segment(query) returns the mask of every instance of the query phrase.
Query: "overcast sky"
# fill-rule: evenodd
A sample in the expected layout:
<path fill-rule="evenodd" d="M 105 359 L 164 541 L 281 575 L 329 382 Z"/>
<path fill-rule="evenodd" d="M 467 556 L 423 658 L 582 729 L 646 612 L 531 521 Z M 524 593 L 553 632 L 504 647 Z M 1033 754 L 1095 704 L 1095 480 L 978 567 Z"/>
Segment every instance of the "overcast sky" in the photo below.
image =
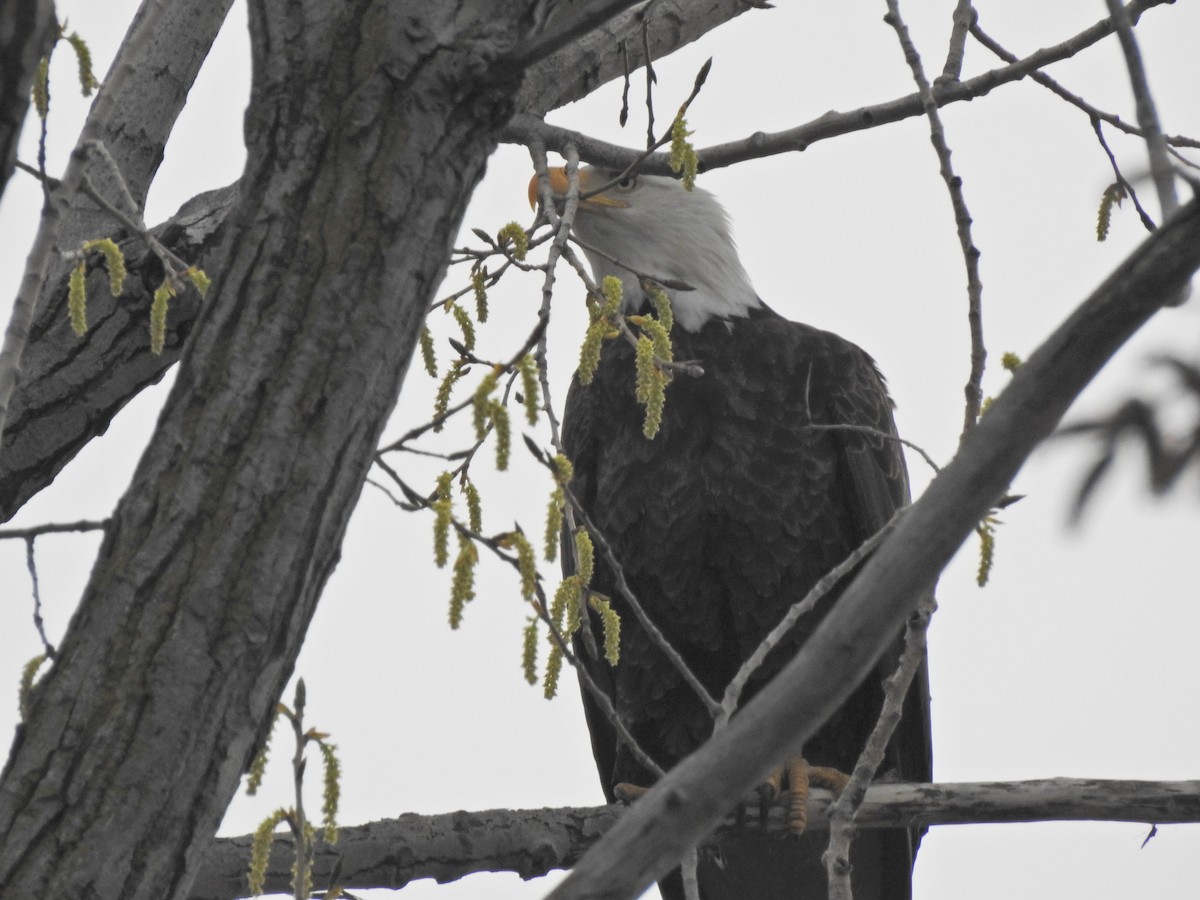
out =
<path fill-rule="evenodd" d="M 1161 779 L 1197 777 L 1200 613 L 1194 565 L 1197 513 L 1194 479 L 1165 500 L 1148 497 L 1140 452 L 1128 452 L 1076 530 L 1066 528 L 1067 505 L 1091 454 L 1086 445 L 1064 440 L 1035 454 L 1012 488 L 1027 497 L 1003 515 L 991 585 L 974 586 L 978 544 L 970 541 L 942 579 L 930 640 L 936 780 L 957 781 L 1077 776 Z M 486 560 L 460 632 L 445 624 L 450 573 L 432 567 L 429 516 L 404 513 L 368 484 L 296 669 L 308 682 L 310 723 L 331 732 L 344 762 L 342 823 L 354 824 L 407 812 L 597 804 L 601 796 L 573 683 L 549 704 L 520 678 L 520 630 L 526 618 L 511 571 Z M 782 314 L 837 332 L 868 349 L 889 379 L 901 433 L 944 463 L 957 443 L 968 362 L 965 278 L 950 206 L 923 120 L 910 120 L 701 177 L 730 210 L 746 267 L 764 299 Z M 1113 174 L 1085 116 L 1029 81 L 942 111 L 980 246 L 990 394 L 1005 386 L 1000 353 L 1028 354 L 1145 235 L 1128 205 L 1117 213 L 1109 241 L 1095 241 L 1096 208 Z M 688 117 L 699 146 L 802 124 L 831 109 L 843 111 L 909 94 L 913 85 L 880 2 L 844 2 L 753 11 L 657 65 L 659 122 L 667 121 L 705 58 L 715 57 L 711 77 Z M 934 828 L 923 842 L 914 877 L 919 900 L 1026 897 L 1195 898 L 1200 892 L 1200 827 L 1167 825 L 1142 849 L 1149 825 L 1084 823 Z M 244 8 L 237 5 L 176 129 L 149 201 L 147 221 L 159 222 L 195 193 L 236 180 L 244 163 L 240 127 L 250 84 Z M 166 396 L 166 385 L 144 393 L 12 522 L 21 525 L 107 516 L 124 489 Z M 1149 11 L 1137 29 L 1166 131 L 1200 137 L 1199 8 L 1182 3 Z M 1145 361 L 1163 350 L 1198 357 L 1196 301 L 1158 316 L 1098 379 L 1070 415 L 1104 412 L 1132 393 L 1159 393 L 1167 383 Z M 979 0 L 980 24 L 1018 55 L 1061 41 L 1105 15 L 1104 3 Z M 0 542 L 4 594 L 0 609 L 0 682 L 13 686 L 0 711 L 3 732 L 15 724 L 17 673 L 38 650 L 23 541 Z M 66 534 L 37 541 L 43 608 L 53 640 L 61 635 L 87 577 L 99 537 Z M 508 530 L 515 519 L 537 534 L 550 485 L 517 444 L 513 472 L 483 480 L 486 531 Z M 524 193 L 531 166 L 523 148 L 501 147 L 463 225 L 494 231 L 510 220 L 531 221 Z M 1120 51 L 1112 39 L 1049 71 L 1096 106 L 1133 120 L 1131 96 Z M 480 333 L 484 355 L 507 358 L 532 325 L 540 280 L 510 278 L 492 293 L 493 322 Z M 30 179 L 17 175 L 0 207 L 0 233 L 8 260 L 0 274 L 0 298 L 14 296 L 39 201 Z M 137 4 L 59 1 L 59 13 L 90 42 L 102 75 Z M 564 268 L 556 297 L 551 350 L 556 399 L 561 403 L 580 339 L 582 289 Z M 644 116 L 618 129 L 619 85 L 552 115 L 552 121 L 634 147 L 644 140 Z M 55 64 L 50 167 L 60 171 L 86 110 L 69 83 L 74 67 L 65 50 Z M 455 885 L 413 884 L 405 898 L 538 898 L 551 884 L 480 875 Z M 243 834 L 288 797 L 282 732 L 264 797 L 236 799 L 222 831 Z M 930 74 L 940 72 L 953 1 L 904 7 Z M 417 368 L 412 371 L 387 438 L 428 419 L 434 383 Z M 1120 163 L 1156 217 L 1141 143 L 1106 130 Z M 437 468 L 414 456 L 392 459 L 414 485 L 429 486 Z M 965 75 L 996 66 L 989 53 L 970 43 Z M 931 477 L 923 461 L 910 455 L 915 494 Z M 444 294 L 467 283 L 460 269 L 451 271 Z M 452 335 L 439 313 L 434 331 Z"/>

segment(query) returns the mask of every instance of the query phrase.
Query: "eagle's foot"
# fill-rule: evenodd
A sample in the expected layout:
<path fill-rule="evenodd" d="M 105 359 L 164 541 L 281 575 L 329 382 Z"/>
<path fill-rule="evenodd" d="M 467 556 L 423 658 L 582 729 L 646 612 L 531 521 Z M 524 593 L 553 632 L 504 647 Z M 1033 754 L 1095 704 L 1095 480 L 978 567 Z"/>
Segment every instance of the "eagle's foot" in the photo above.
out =
<path fill-rule="evenodd" d="M 618 801 L 627 804 L 631 804 L 636 800 L 648 792 L 650 788 L 622 782 L 614 785 L 613 789 L 614 795 Z"/>
<path fill-rule="evenodd" d="M 836 769 L 822 766 L 811 766 L 801 757 L 797 756 L 788 760 L 777 772 L 781 776 L 786 776 L 790 796 L 789 803 L 788 821 L 791 832 L 796 835 L 802 834 L 807 825 L 807 805 L 810 787 L 814 785 L 827 788 L 834 793 L 835 797 L 846 787 L 850 779 L 848 775 Z"/>
<path fill-rule="evenodd" d="M 762 784 L 756 789 L 759 797 L 759 824 L 761 828 L 766 828 L 770 808 L 783 789 L 785 773 L 785 766 L 779 766 L 770 773 Z"/>

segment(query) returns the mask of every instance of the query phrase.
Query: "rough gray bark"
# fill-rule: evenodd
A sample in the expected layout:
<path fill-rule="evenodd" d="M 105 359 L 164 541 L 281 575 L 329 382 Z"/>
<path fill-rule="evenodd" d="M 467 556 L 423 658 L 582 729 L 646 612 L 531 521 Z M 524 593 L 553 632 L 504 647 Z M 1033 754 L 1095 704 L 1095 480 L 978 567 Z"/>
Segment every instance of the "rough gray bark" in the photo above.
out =
<path fill-rule="evenodd" d="M 376 0 L 339 4 L 261 0 L 250 5 L 256 81 L 247 120 L 250 163 L 225 241 L 225 259 L 155 434 L 107 531 L 96 566 L 52 669 L 37 690 L 0 781 L 0 882 L 12 896 L 162 898 L 185 896 L 201 856 L 249 760 L 291 668 L 409 361 L 431 292 L 444 272 L 451 240 L 510 106 L 516 84 L 496 79 L 495 66 L 519 36 L 518 7 L 501 16 L 493 4 L 397 4 Z"/>
<path fill-rule="evenodd" d="M 758 784 L 778 761 L 800 752 L 806 739 L 860 682 L 949 559 L 1005 490 L 1033 448 L 1051 432 L 1076 396 L 1126 339 L 1181 289 L 1200 266 L 1200 200 L 1192 200 L 1135 251 L 1059 329 L 1016 372 L 1010 384 L 967 436 L 954 460 L 944 468 L 865 565 L 811 639 L 781 673 L 722 731 L 658 782 L 582 860 L 550 896 L 556 900 L 634 897 L 665 873 L 718 822 L 732 804 Z"/>
<path fill-rule="evenodd" d="M 38 60 L 48 52 L 52 42 L 56 25 L 53 0 L 0 0 L 0 196 L 14 168 L 18 141 L 30 104 L 30 91 Z"/>
<path fill-rule="evenodd" d="M 159 356 L 150 352 L 149 313 L 153 293 L 164 277 L 161 263 L 139 236 L 129 237 L 120 232 L 113 235 L 125 253 L 129 276 L 121 298 L 113 298 L 108 287 L 108 275 L 99 256 L 91 260 L 88 281 L 89 332 L 81 339 L 64 328 L 65 319 L 40 317 L 28 337 L 36 349 L 43 342 L 60 344 L 53 339 L 58 332 L 66 330 L 71 351 L 52 367 L 49 355 L 33 350 L 37 364 L 25 366 L 16 402 L 9 415 L 0 462 L 0 522 L 10 519 L 33 493 L 51 482 L 64 465 L 97 434 L 103 433 L 114 415 L 141 389 L 160 380 L 182 352 L 183 342 L 199 314 L 201 302 L 195 291 L 184 291 L 171 302 L 165 348 Z M 223 264 L 218 254 L 225 220 L 237 196 L 236 186 L 202 194 L 186 203 L 170 221 L 152 231 L 170 251 L 209 272 L 219 272 Z M 47 296 L 65 297 L 67 276 L 64 272 Z"/>
<path fill-rule="evenodd" d="M 481 872 L 512 872 L 527 879 L 573 865 L 618 819 L 626 808 L 615 805 L 578 809 L 494 810 L 423 816 L 416 814 L 340 829 L 337 845 L 319 844 L 314 869 L 316 886 L 327 887 L 336 868 L 338 885 L 348 889 L 399 888 L 416 879 L 429 878 L 442 882 Z M 1200 781 L 1156 782 L 1058 778 L 1023 782 L 919 784 L 875 784 L 869 788 L 854 823 L 860 828 L 969 823 L 1106 820 L 1163 824 L 1200 821 Z M 189 900 L 231 900 L 248 896 L 247 878 L 252 835 L 218 839 L 207 854 Z M 790 798 L 784 793 L 776 800 L 765 823 L 758 825 L 758 795 L 748 801 L 743 824 L 728 816 L 711 838 L 729 829 L 762 828 L 780 836 L 789 829 Z M 279 835 L 273 843 L 266 879 L 268 893 L 289 892 L 293 851 L 291 839 Z M 827 830 L 833 798 L 828 791 L 814 788 L 808 803 L 808 831 Z"/>
<path fill-rule="evenodd" d="M 721 24 L 751 9 L 758 9 L 757 15 L 769 15 L 769 10 L 750 0 L 708 0 L 699 4 L 692 0 L 658 0 L 646 10 L 640 7 L 619 16 L 531 68 L 517 98 L 517 108 L 523 112 L 539 116 L 585 96 L 623 73 L 625 66 L 621 51 L 623 42 L 630 72 L 644 65 L 643 26 L 652 59 L 656 60 L 694 41 Z"/>

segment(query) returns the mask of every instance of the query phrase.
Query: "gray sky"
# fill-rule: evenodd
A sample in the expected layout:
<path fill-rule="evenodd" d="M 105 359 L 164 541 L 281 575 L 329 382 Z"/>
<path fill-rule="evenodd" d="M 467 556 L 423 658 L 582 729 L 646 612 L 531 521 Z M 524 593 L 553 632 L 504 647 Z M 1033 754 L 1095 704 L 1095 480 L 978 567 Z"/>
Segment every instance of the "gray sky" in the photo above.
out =
<path fill-rule="evenodd" d="M 1199 609 L 1193 565 L 1197 510 L 1190 486 L 1161 501 L 1147 497 L 1139 452 L 1130 452 L 1101 490 L 1081 528 L 1065 528 L 1067 504 L 1090 453 L 1065 440 L 1037 453 L 1012 487 L 1027 498 L 1004 513 L 991 586 L 974 586 L 978 544 L 971 541 L 944 575 L 930 638 L 936 778 L 944 782 L 1065 776 L 1177 779 L 1196 777 Z M 429 517 L 405 514 L 368 484 L 297 668 L 308 682 L 310 723 L 331 732 L 344 762 L 342 823 L 355 824 L 404 812 L 596 804 L 602 800 L 573 683 L 565 678 L 560 698 L 549 704 L 519 676 L 520 630 L 526 618 L 511 571 L 485 560 L 461 631 L 446 626 L 449 573 L 432 567 Z M 922 119 L 815 144 L 809 150 L 702 176 L 731 212 L 744 262 L 762 297 L 782 314 L 838 332 L 869 350 L 889 378 L 902 434 L 945 463 L 958 442 L 967 359 L 965 278 L 950 207 Z M 1028 81 L 942 111 L 982 253 L 989 394 L 1003 389 L 1002 351 L 1026 356 L 1145 235 L 1128 204 L 1116 213 L 1109 242 L 1095 242 L 1095 209 L 1112 173 L 1085 116 Z M 749 14 L 658 64 L 658 122 L 666 123 L 704 59 L 714 56 L 714 70 L 688 118 L 699 147 L 898 97 L 914 90 L 881 3 L 787 4 Z M 923 841 L 914 892 L 922 900 L 1005 897 L 1192 898 L 1200 891 L 1200 827 L 1167 826 L 1142 850 L 1147 825 L 1086 823 L 934 828 Z M 147 220 L 157 223 L 196 192 L 233 181 L 242 169 L 241 126 L 249 79 L 243 8 L 237 6 L 199 80 L 150 197 Z M 126 485 L 165 396 L 165 385 L 141 396 L 13 524 L 105 517 Z M 1182 3 L 1149 11 L 1137 30 L 1166 131 L 1200 137 L 1199 8 Z M 1166 382 L 1144 362 L 1165 349 L 1196 357 L 1198 315 L 1195 301 L 1152 322 L 1085 394 L 1072 416 L 1107 410 L 1130 393 L 1154 391 Z M 1104 4 L 980 0 L 981 26 L 1019 55 L 1069 37 L 1104 15 Z M 0 680 L 13 686 L 0 708 L 0 729 L 14 725 L 20 665 L 38 652 L 23 542 L 0 542 L 0 570 L 7 586 L 0 608 Z M 42 597 L 53 640 L 60 635 L 87 577 L 99 538 L 67 534 L 37 541 Z M 483 479 L 485 530 L 508 530 L 514 518 L 537 534 L 550 484 L 516 444 L 512 473 Z M 509 220 L 531 221 L 524 194 L 531 167 L 523 148 L 501 147 L 464 223 L 493 232 Z M 1133 120 L 1131 95 L 1117 44 L 1111 40 L 1050 71 L 1097 106 Z M 480 332 L 485 355 L 508 356 L 532 325 L 540 281 L 509 279 L 492 293 L 493 322 Z M 0 298 L 12 297 L 33 227 L 38 196 L 29 178 L 16 176 L 0 209 L 0 233 L 10 261 L 0 274 Z M 61 1 L 58 12 L 89 41 L 103 74 L 136 3 Z M 619 85 L 552 115 L 554 122 L 635 147 L 645 139 L 638 109 L 624 133 L 618 128 Z M 561 404 L 581 334 L 582 288 L 561 269 L 551 346 L 554 384 Z M 404 890 L 407 898 L 538 898 L 551 882 L 522 883 L 514 876 L 477 876 L 451 886 L 419 882 Z M 61 51 L 51 121 L 51 170 L 61 168 L 85 110 L 69 83 L 74 63 Z M 902 6 L 931 73 L 940 71 L 953 2 Z M 264 797 L 235 800 L 223 833 L 244 833 L 288 797 L 282 731 Z M 415 367 L 387 437 L 429 417 L 434 382 Z M 1106 129 L 1109 141 L 1152 215 L 1158 216 L 1140 143 Z M 414 484 L 430 484 L 437 467 L 408 456 L 394 459 Z M 995 67 L 990 54 L 971 42 L 964 74 Z M 927 466 L 911 456 L 915 494 L 929 481 Z M 455 269 L 444 292 L 464 286 L 466 271 Z M 438 316 L 438 336 L 454 333 Z"/>

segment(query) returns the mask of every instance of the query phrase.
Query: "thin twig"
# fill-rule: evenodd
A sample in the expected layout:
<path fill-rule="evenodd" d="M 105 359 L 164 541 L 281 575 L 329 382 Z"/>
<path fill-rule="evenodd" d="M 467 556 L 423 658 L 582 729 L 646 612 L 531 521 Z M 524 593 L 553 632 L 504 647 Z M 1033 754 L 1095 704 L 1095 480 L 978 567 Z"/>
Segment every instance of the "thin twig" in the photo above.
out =
<path fill-rule="evenodd" d="M 111 520 L 106 519 L 97 521 L 93 520 L 84 520 L 68 523 L 52 523 L 24 528 L 0 529 L 0 540 L 5 539 L 17 538 L 26 539 L 52 533 L 83 532 L 106 529 Z"/>
<path fill-rule="evenodd" d="M 25 537 L 27 566 L 31 579 L 34 603 L 33 618 L 34 624 L 45 650 L 45 656 L 49 659 L 55 659 L 55 648 L 47 638 L 43 619 L 41 613 L 41 604 L 39 582 L 35 558 L 35 537 L 31 535 Z"/>
<path fill-rule="evenodd" d="M 725 726 L 739 706 L 741 696 L 749 680 L 762 664 L 768 655 L 780 642 L 792 628 L 802 615 L 806 614 L 873 551 L 893 529 L 904 512 L 903 508 L 896 511 L 888 522 L 819 580 L 801 600 L 792 605 L 788 612 L 762 641 L 742 666 L 726 688 L 720 707 L 720 714 L 716 721 L 714 732 Z"/>
<path fill-rule="evenodd" d="M 1093 129 L 1100 144 L 1109 161 L 1117 182 L 1123 189 L 1126 195 L 1129 196 L 1136 210 L 1143 225 L 1147 231 L 1153 232 L 1157 226 L 1141 204 L 1133 185 L 1126 180 L 1119 168 L 1114 154 L 1108 145 L 1103 133 L 1101 120 L 1093 116 L 1092 121 Z"/>
<path fill-rule="evenodd" d="M 895 31 L 917 87 L 923 108 L 930 124 L 930 136 L 939 161 L 940 172 L 948 190 L 954 211 L 956 226 L 967 275 L 968 301 L 968 319 L 971 347 L 970 373 L 964 389 L 965 405 L 962 438 L 973 428 L 980 414 L 982 403 L 982 381 L 986 359 L 982 322 L 982 286 L 978 269 L 979 250 L 974 244 L 971 229 L 971 217 L 965 201 L 961 178 L 955 174 L 951 160 L 951 154 L 938 111 L 938 103 L 926 78 L 921 60 L 900 13 L 898 0 L 886 0 L 888 11 L 885 20 Z"/>
<path fill-rule="evenodd" d="M 542 321 L 548 323 L 551 311 L 553 290 L 558 262 L 568 250 L 571 228 L 578 209 L 580 195 L 578 150 L 572 144 L 564 148 L 567 165 L 568 189 L 561 214 L 557 211 L 554 195 L 549 182 L 548 166 L 544 147 L 539 144 L 530 148 L 538 181 L 542 212 L 550 222 L 553 230 L 553 239 L 548 250 L 542 293 L 542 301 L 538 314 Z M 536 357 L 538 375 L 551 432 L 551 441 L 556 453 L 565 456 L 561 438 L 561 426 L 552 399 L 548 370 L 547 329 L 544 328 L 538 345 Z M 601 656 L 590 625 L 590 612 L 586 600 L 586 592 L 581 592 L 577 601 L 580 607 L 580 620 L 585 624 L 580 633 L 585 650 L 591 659 L 599 660 Z M 561 553 L 570 554 L 574 572 L 579 570 L 578 549 L 573 541 L 562 541 Z M 569 534 L 574 534 L 577 528 L 573 507 L 563 510 L 565 530 Z"/>
<path fill-rule="evenodd" d="M 929 620 L 936 608 L 936 599 L 930 594 L 919 603 L 917 611 L 906 627 L 903 650 L 895 670 L 885 683 L 883 703 L 879 717 L 857 761 L 849 782 L 842 791 L 830 814 L 830 842 L 825 856 L 830 885 L 829 900 L 851 900 L 849 876 L 849 857 L 856 816 L 863 803 L 868 789 L 884 757 L 892 735 L 902 718 L 904 702 L 912 682 L 926 657 L 926 643 Z"/>
<path fill-rule="evenodd" d="M 47 161 L 48 117 L 51 99 L 50 74 L 48 65 L 43 86 L 47 115 L 41 118 L 39 125 L 39 133 L 37 155 L 37 171 L 42 185 L 43 199 L 43 210 L 52 203 L 50 182 L 46 165 Z"/>
<path fill-rule="evenodd" d="M 765 134 L 760 131 L 739 140 L 698 150 L 702 172 L 748 160 L 803 150 L 820 141 L 893 123 L 924 113 L 919 93 L 906 96 L 844 112 L 827 113 L 810 122 L 782 132 Z M 548 149 L 557 150 L 568 142 L 576 143 L 583 157 L 594 164 L 615 169 L 635 165 L 642 171 L 655 174 L 671 174 L 667 153 L 648 155 L 641 151 L 594 139 L 578 132 L 550 125 L 530 114 L 518 113 L 502 131 L 501 138 L 504 142 L 525 144 L 534 139 L 540 139 Z M 935 97 L 938 107 L 976 99 L 1003 85 L 1018 81 L 1051 64 L 1073 57 L 1113 33 L 1113 23 L 1107 17 L 1058 44 L 1040 49 L 1015 62 L 939 89 Z M 1127 7 L 1135 17 L 1170 0 L 1135 0 Z M 1180 138 L 1180 146 L 1200 146 L 1198 142 Z"/>
<path fill-rule="evenodd" d="M 940 472 L 941 468 L 921 446 L 898 435 L 889 433 L 871 426 L 851 424 L 824 424 L 810 423 L 804 426 L 805 430 L 828 431 L 846 431 L 868 435 L 877 438 L 901 444 L 919 454 L 925 463 L 936 473 Z"/>
<path fill-rule="evenodd" d="M 582 686 L 591 696 L 609 723 L 613 726 L 618 738 L 636 758 L 639 764 L 657 780 L 665 774 L 661 766 L 642 749 L 628 729 L 613 705 L 610 697 L 595 681 L 586 667 L 582 665 L 571 649 L 568 643 L 550 616 L 544 595 L 541 593 L 541 602 L 538 611 L 539 617 L 547 626 L 554 641 L 562 653 L 565 660 L 574 668 Z"/>
<path fill-rule="evenodd" d="M 1164 219 L 1178 208 L 1179 202 L 1175 188 L 1174 173 L 1168 154 L 1166 144 L 1129 14 L 1122 0 L 1106 0 L 1125 59 L 1135 99 L 1136 115 L 1147 144 L 1151 171 Z"/>
<path fill-rule="evenodd" d="M 1029 72 L 1029 77 L 1037 83 L 1045 87 L 1092 118 L 1099 119 L 1126 133 L 1140 137 L 1145 137 L 1145 132 L 1135 125 L 1126 122 L 1116 115 L 1099 109 L 1066 88 L 1059 82 L 1042 71 Z M 1020 59 L 1001 45 L 979 27 L 977 14 L 970 28 L 971 35 L 988 50 L 1007 63 L 1017 63 Z M 1169 145 L 1195 148 L 1200 148 L 1200 141 L 1180 135 L 1172 135 L 1165 138 Z"/>
<path fill-rule="evenodd" d="M 653 87 L 657 79 L 653 66 L 653 60 L 649 43 L 649 27 L 644 13 L 641 18 L 643 51 L 645 60 L 646 84 L 647 133 L 647 149 L 655 148 L 654 125 Z"/>
<path fill-rule="evenodd" d="M 716 722 L 723 716 L 722 707 L 693 672 L 676 649 L 648 615 L 629 585 L 621 565 L 609 542 L 584 509 L 569 487 L 564 487 L 564 494 L 580 520 L 602 552 L 616 588 L 651 641 L 670 662 Z"/>

